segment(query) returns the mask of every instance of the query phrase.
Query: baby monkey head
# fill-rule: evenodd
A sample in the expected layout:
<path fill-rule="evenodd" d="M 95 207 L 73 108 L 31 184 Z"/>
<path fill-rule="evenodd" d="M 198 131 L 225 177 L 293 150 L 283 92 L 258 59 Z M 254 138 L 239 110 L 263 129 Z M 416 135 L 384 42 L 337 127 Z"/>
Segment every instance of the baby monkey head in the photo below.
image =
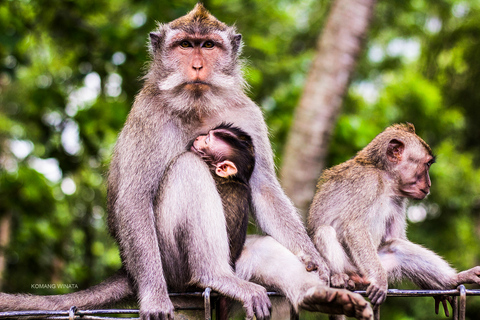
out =
<path fill-rule="evenodd" d="M 255 163 L 255 156 L 254 149 L 251 137 L 241 129 L 230 124 L 222 124 L 211 130 L 205 135 L 198 136 L 192 143 L 191 150 L 200 156 L 219 177 L 235 179 L 247 183 L 253 171 Z"/>

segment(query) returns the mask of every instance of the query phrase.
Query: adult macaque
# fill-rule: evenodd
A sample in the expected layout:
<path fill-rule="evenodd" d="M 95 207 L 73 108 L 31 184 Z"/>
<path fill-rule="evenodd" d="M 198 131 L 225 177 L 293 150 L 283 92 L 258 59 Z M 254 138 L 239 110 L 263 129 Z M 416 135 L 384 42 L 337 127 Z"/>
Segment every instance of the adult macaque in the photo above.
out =
<path fill-rule="evenodd" d="M 397 125 L 389 127 L 381 133 L 352 159 L 325 171 L 319 181 L 316 195 L 310 209 L 308 221 L 308 231 L 316 246 L 325 255 L 331 271 L 331 285 L 337 287 L 347 287 L 352 285 L 352 280 L 358 284 L 363 282 L 367 287 L 367 295 L 374 305 L 380 305 L 386 298 L 388 283 L 407 278 L 423 289 L 446 289 L 453 288 L 463 283 L 480 283 L 480 266 L 458 273 L 443 259 L 431 251 L 409 241 L 406 236 L 406 221 L 405 212 L 407 199 L 423 199 L 429 194 L 431 183 L 428 171 L 435 159 L 429 146 L 417 135 L 413 124 Z"/>
<path fill-rule="evenodd" d="M 265 123 L 260 108 L 244 94 L 244 82 L 238 61 L 242 42 L 234 27 L 229 27 L 215 18 L 198 3 L 190 13 L 167 24 L 159 24 L 157 31 L 150 33 L 152 59 L 143 88 L 137 97 L 115 147 L 108 178 L 108 226 L 120 246 L 123 268 L 116 276 L 99 285 L 83 291 L 63 296 L 36 297 L 0 294 L 0 310 L 43 309 L 66 309 L 73 305 L 81 309 L 100 307 L 134 293 L 138 299 L 141 319 L 172 319 L 174 309 L 167 292 L 209 287 L 228 297 L 242 302 L 248 318 L 265 319 L 269 317 L 270 303 L 264 287 L 238 277 L 231 268 L 226 223 L 221 199 L 207 165 L 195 153 L 189 152 L 179 157 L 193 139 L 222 123 L 231 123 L 251 136 L 255 151 L 255 167 L 250 180 L 253 209 L 260 228 L 272 237 L 306 269 L 316 269 L 317 282 L 327 286 L 329 270 L 309 238 L 293 205 L 281 189 L 275 174 L 272 152 Z M 303 300 L 296 303 L 318 311 L 354 314 L 360 319 L 368 319 L 371 315 L 371 308 L 363 298 L 347 291 L 314 286 L 302 295 Z M 249 255 L 242 258 L 242 270 L 248 269 L 252 279 L 277 288 L 283 292 L 294 290 L 301 292 L 306 288 L 291 288 L 294 284 L 290 280 L 279 282 L 257 274 L 264 266 L 256 264 L 256 256 Z M 274 256 L 281 261 L 282 256 Z"/>
<path fill-rule="evenodd" d="M 255 155 L 251 137 L 242 130 L 231 125 L 227 124 L 223 124 L 209 131 L 207 135 L 201 135 L 192 142 L 191 150 L 200 156 L 208 165 L 210 169 L 223 205 L 229 242 L 230 261 L 233 268 L 243 248 L 247 232 L 248 221 L 248 217 L 251 210 L 251 193 L 249 181 L 253 171 L 255 163 Z"/>

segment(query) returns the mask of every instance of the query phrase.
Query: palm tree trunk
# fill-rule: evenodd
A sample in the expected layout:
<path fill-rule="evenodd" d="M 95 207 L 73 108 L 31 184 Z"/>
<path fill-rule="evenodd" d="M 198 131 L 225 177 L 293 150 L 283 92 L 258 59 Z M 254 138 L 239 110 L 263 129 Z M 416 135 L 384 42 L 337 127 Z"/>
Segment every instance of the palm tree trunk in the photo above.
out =
<path fill-rule="evenodd" d="M 285 149 L 281 173 L 283 187 L 295 204 L 305 216 L 315 191 L 316 182 L 324 166 L 330 138 L 341 109 L 341 105 L 369 26 L 376 0 L 336 0 L 333 4 L 325 27 L 322 34 L 319 38 L 316 54 L 310 70 L 302 97 L 295 113 L 294 120 Z"/>

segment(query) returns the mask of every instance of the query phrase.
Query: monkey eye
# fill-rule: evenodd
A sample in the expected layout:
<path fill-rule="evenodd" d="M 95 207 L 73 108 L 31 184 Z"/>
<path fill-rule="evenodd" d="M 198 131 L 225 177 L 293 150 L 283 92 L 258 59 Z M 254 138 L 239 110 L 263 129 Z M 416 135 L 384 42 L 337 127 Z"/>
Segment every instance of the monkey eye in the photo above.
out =
<path fill-rule="evenodd" d="M 214 47 L 215 45 L 213 41 L 206 41 L 203 45 L 204 48 L 208 48 L 209 49 Z"/>
<path fill-rule="evenodd" d="M 436 162 L 436 158 L 435 157 L 428 162 L 426 163 L 428 164 L 426 164 L 429 169 L 433 163 L 434 164 Z"/>
<path fill-rule="evenodd" d="M 181 42 L 180 45 L 183 49 L 184 48 L 192 47 L 191 43 L 185 40 Z"/>

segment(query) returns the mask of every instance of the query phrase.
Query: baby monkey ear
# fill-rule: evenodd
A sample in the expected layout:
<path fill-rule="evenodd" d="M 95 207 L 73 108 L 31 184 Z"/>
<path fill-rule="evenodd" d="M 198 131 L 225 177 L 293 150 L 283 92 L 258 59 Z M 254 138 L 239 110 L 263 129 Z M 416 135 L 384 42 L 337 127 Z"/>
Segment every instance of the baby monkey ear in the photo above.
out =
<path fill-rule="evenodd" d="M 216 169 L 215 171 L 218 176 L 223 177 L 225 178 L 236 174 L 238 171 L 234 163 L 228 160 L 226 160 L 216 164 Z"/>

